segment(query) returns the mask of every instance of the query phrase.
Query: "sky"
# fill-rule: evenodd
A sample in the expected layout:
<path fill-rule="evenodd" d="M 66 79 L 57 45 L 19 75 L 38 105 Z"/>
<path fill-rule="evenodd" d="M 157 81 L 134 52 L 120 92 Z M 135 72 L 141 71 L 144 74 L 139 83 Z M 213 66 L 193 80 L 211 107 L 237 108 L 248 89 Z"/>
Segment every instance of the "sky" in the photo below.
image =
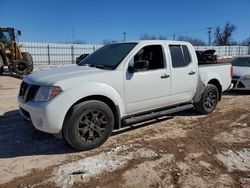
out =
<path fill-rule="evenodd" d="M 146 34 L 158 36 L 162 35 L 172 40 L 174 32 L 176 36 L 183 35 L 203 39 L 206 43 L 208 40 L 207 27 L 212 27 L 223 26 L 228 22 L 235 24 L 238 27 L 232 39 L 236 41 L 242 41 L 250 36 L 250 0 L 174 0 L 170 1 L 166 0 L 74 0 L 0 0 L 0 26 L 7 26 L 14 27 L 22 31 L 22 35 L 19 40 L 29 42 L 71 42 L 74 40 L 81 40 L 91 44 L 101 44 L 103 40 L 115 40 L 119 41 L 123 40 L 123 32 L 126 32 L 126 40 L 138 40 L 142 35 Z"/>

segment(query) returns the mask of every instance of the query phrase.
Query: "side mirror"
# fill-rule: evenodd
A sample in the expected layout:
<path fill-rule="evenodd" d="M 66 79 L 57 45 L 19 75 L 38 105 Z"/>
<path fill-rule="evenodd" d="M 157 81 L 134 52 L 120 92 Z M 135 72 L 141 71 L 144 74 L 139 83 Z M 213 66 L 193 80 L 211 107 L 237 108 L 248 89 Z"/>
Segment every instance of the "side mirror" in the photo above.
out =
<path fill-rule="evenodd" d="M 19 29 L 17 32 L 20 37 L 21 35 L 21 31 Z"/>
<path fill-rule="evenodd" d="M 128 72 L 131 73 L 140 71 L 144 71 L 148 69 L 149 67 L 149 62 L 145 60 L 139 60 L 135 62 L 134 61 L 133 67 L 131 64 L 128 68 Z"/>

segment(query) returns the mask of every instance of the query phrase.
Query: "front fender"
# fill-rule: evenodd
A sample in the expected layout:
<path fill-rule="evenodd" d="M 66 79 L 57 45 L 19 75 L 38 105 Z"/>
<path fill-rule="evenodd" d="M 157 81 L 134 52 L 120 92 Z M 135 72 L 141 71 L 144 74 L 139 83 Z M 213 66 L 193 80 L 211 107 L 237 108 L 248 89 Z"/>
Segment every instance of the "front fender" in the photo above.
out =
<path fill-rule="evenodd" d="M 95 95 L 100 95 L 108 98 L 113 101 L 114 104 L 119 107 L 120 115 L 120 117 L 123 117 L 125 114 L 125 108 L 122 96 L 119 93 L 116 89 L 109 85 L 104 83 L 92 82 L 88 82 L 90 83 L 84 83 L 75 87 L 65 91 L 67 95 L 68 95 L 73 103 L 72 105 L 74 104 L 78 101 L 84 98 Z M 67 108 L 69 110 L 71 106 Z"/>

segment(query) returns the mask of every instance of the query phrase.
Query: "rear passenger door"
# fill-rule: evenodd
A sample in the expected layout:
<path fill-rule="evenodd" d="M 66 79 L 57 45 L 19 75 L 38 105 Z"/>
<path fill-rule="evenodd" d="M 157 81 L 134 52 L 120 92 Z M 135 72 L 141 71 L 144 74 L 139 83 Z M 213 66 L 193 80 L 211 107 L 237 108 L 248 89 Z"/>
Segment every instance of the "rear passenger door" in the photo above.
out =
<path fill-rule="evenodd" d="M 192 59 L 191 53 L 187 45 L 169 45 L 171 64 L 172 65 L 171 72 L 171 96 L 170 100 L 171 104 L 176 104 L 178 103 L 191 101 L 193 97 L 195 94 L 198 81 L 198 66 L 195 61 L 196 60 Z"/>

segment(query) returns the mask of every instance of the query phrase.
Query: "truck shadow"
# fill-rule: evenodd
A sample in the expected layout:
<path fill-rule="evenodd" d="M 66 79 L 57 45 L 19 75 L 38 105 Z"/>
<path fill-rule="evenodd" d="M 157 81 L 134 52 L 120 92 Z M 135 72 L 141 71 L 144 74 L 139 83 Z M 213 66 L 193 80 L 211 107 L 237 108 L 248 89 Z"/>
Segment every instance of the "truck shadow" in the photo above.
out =
<path fill-rule="evenodd" d="M 48 134 L 38 131 L 34 128 L 22 118 L 19 114 L 18 110 L 13 110 L 15 111 L 6 112 L 4 115 L 0 116 L 0 158 L 8 158 L 22 156 L 39 155 L 62 154 L 75 152 L 75 150 L 70 147 L 63 139 L 57 139 L 52 135 Z"/>
<path fill-rule="evenodd" d="M 0 116 L 0 158 L 9 158 L 23 156 L 42 155 L 63 154 L 79 152 L 74 149 L 62 139 L 57 139 L 52 135 L 38 131 L 30 124 L 24 120 L 19 113 L 18 110 L 14 110 L 5 113 L 4 115 Z M 193 109 L 177 113 L 172 116 L 165 116 L 160 118 L 154 119 L 144 122 L 131 125 L 117 131 L 113 132 L 112 136 L 120 134 L 151 125 L 158 122 L 165 121 L 169 120 L 175 116 L 183 116 L 198 115 Z"/>
<path fill-rule="evenodd" d="M 223 95 L 230 96 L 238 96 L 242 95 L 242 96 L 246 95 L 250 95 L 250 90 L 231 90 L 224 92 Z"/>
<path fill-rule="evenodd" d="M 11 77 L 22 80 L 24 77 L 24 76 L 13 74 L 10 73 L 10 72 L 6 72 L 2 74 L 1 73 L 0 77 Z"/>

